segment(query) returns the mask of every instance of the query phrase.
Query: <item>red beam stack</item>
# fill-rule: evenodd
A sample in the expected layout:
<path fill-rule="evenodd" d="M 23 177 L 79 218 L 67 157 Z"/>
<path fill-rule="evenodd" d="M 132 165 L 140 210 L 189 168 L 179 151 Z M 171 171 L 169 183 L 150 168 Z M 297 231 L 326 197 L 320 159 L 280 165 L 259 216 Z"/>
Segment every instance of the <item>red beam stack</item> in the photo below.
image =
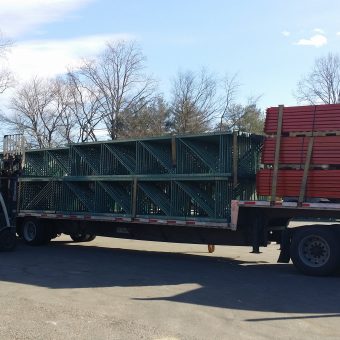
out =
<path fill-rule="evenodd" d="M 308 178 L 305 197 L 340 198 L 340 170 L 310 170 Z M 303 175 L 303 170 L 283 170 L 279 170 L 276 195 L 282 197 L 299 197 L 301 184 Z M 257 175 L 257 190 L 259 195 L 266 196 L 271 196 L 271 191 L 273 169 L 261 169 Z"/>
<path fill-rule="evenodd" d="M 318 136 L 320 137 L 315 137 L 311 162 L 312 164 L 319 165 L 340 164 L 340 136 Z M 306 136 L 307 137 L 282 137 L 279 164 L 305 164 L 308 146 L 310 137 Z M 264 146 L 262 150 L 262 164 L 274 164 L 275 148 L 275 138 L 265 138 Z"/>
<path fill-rule="evenodd" d="M 309 141 L 311 136 L 315 136 L 312 150 L 310 167 L 308 173 L 305 197 L 319 197 L 336 199 L 340 197 L 340 152 L 340 104 L 293 107 L 283 107 L 281 141 L 276 196 L 285 197 L 299 197 L 301 188 Z M 262 155 L 262 162 L 267 168 L 259 171 L 257 175 L 257 193 L 262 196 L 270 196 L 272 192 L 272 185 L 273 167 L 275 155 L 276 137 L 278 123 L 279 107 L 267 109 L 265 125 L 265 132 L 268 136 L 265 140 Z M 319 168 L 326 168 L 324 171 Z"/>
<path fill-rule="evenodd" d="M 290 107 L 285 107 L 283 116 L 282 133 L 297 132 L 326 131 L 340 131 L 340 104 L 330 104 L 328 105 L 302 106 Z M 278 119 L 278 107 L 267 108 L 265 127 L 265 133 L 270 134 L 276 134 Z"/>

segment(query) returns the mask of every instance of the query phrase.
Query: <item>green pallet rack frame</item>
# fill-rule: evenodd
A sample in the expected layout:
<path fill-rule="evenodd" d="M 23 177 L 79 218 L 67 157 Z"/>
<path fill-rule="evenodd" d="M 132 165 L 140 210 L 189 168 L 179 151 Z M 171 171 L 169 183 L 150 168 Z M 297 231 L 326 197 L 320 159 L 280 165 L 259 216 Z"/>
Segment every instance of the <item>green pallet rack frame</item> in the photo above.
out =
<path fill-rule="evenodd" d="M 255 185 L 255 175 L 260 162 L 259 156 L 263 140 L 262 136 L 239 133 L 216 133 L 210 134 L 159 137 L 130 140 L 121 140 L 76 144 L 71 144 L 64 148 L 26 151 L 25 156 L 24 172 L 19 181 L 19 211 L 41 211 L 48 212 L 105 214 L 129 217 L 156 217 L 160 219 L 186 219 L 204 221 L 230 221 L 230 203 L 232 199 L 250 200 L 256 198 Z"/>

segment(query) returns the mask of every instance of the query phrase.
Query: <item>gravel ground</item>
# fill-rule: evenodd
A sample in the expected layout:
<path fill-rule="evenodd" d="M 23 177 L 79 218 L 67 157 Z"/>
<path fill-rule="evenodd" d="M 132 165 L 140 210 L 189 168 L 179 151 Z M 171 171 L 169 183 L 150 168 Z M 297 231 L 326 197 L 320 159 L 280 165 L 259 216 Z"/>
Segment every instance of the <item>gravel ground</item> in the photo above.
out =
<path fill-rule="evenodd" d="M 98 238 L 90 243 L 69 243 L 66 236 L 57 239 L 47 246 L 39 247 L 30 247 L 20 243 L 14 253 L 1 253 L 2 261 L 0 268 L 0 304 L 1 312 L 0 339 L 249 339 L 340 339 L 340 276 L 321 278 L 301 276 L 291 264 L 275 264 L 278 254 L 278 245 L 271 245 L 258 255 L 250 254 L 247 247 L 216 247 L 215 254 L 208 254 L 205 246 L 172 244 L 103 238 Z"/>

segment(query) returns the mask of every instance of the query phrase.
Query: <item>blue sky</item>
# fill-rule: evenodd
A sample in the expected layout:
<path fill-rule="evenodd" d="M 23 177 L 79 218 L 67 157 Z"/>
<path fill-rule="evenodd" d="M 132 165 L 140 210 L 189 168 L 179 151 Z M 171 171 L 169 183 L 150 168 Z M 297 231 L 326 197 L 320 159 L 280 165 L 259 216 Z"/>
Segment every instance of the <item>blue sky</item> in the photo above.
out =
<path fill-rule="evenodd" d="M 237 73 L 242 86 L 239 96 L 239 101 L 245 101 L 248 96 L 263 95 L 259 104 L 263 108 L 280 104 L 291 105 L 296 104 L 293 92 L 300 77 L 312 68 L 315 58 L 323 56 L 329 52 L 340 53 L 340 1 L 290 0 L 229 0 L 181 0 L 127 0 L 123 1 L 107 0 L 0 0 L 0 30 L 12 39 L 14 43 L 8 62 L 20 80 L 25 80 L 34 75 L 51 76 L 63 72 L 67 66 L 75 64 L 80 57 L 94 55 L 102 50 L 105 45 L 105 41 L 118 39 L 137 40 L 147 58 L 148 70 L 160 80 L 160 88 L 167 96 L 171 80 L 179 70 L 199 70 L 202 66 L 220 76 Z"/>

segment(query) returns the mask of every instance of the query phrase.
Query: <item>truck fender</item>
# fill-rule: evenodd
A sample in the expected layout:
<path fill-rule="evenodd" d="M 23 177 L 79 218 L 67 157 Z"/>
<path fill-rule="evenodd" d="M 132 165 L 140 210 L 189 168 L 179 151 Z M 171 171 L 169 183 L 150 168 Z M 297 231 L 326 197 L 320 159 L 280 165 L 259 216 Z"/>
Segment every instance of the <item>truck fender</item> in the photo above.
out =
<path fill-rule="evenodd" d="M 286 229 L 282 231 L 281 240 L 281 245 L 280 254 L 277 262 L 280 263 L 289 263 L 291 257 L 290 254 L 290 249 L 292 237 L 294 230 L 295 229 L 290 229 L 286 228 Z"/>

